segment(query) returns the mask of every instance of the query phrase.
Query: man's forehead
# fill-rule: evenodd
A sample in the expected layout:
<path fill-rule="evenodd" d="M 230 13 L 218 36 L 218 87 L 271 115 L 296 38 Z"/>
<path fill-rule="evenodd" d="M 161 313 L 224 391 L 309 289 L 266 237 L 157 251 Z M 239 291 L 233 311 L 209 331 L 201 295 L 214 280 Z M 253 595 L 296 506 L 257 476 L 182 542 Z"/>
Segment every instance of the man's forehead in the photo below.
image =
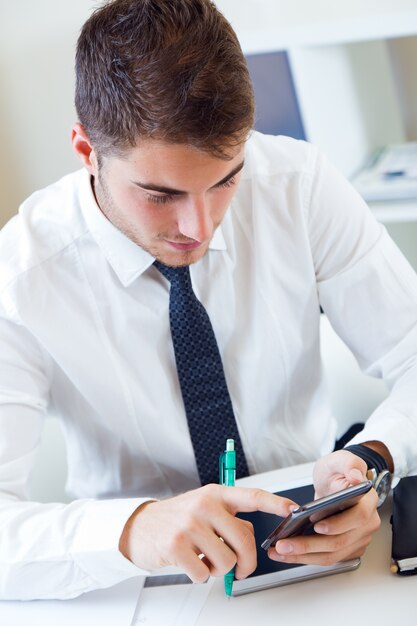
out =
<path fill-rule="evenodd" d="M 187 154 L 192 158 L 207 158 L 226 163 L 232 161 L 244 152 L 246 141 L 226 146 L 217 152 L 211 151 L 187 142 L 172 142 L 154 138 L 143 138 L 138 141 L 136 145 L 126 152 L 126 158 L 130 159 L 135 158 L 141 154 L 148 155 L 152 153 L 169 155 L 179 153 Z"/>
<path fill-rule="evenodd" d="M 198 184 L 206 185 L 210 187 L 224 182 L 238 173 L 243 167 L 244 148 L 243 144 L 233 148 L 233 153 L 229 159 L 221 158 L 187 144 L 176 144 L 147 139 L 142 141 L 128 152 L 119 164 L 121 169 L 125 168 L 125 172 L 131 181 L 145 188 L 155 188 L 159 186 L 167 186 L 182 192 L 187 189 L 191 178 Z"/>

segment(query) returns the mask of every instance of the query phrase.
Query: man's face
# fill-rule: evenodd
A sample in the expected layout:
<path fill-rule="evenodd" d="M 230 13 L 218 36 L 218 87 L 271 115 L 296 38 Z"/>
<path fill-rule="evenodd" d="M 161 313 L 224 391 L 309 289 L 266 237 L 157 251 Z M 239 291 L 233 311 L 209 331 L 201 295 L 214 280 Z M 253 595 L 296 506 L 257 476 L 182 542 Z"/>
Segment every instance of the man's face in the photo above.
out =
<path fill-rule="evenodd" d="M 181 144 L 169 144 L 154 140 L 142 141 L 123 158 L 111 157 L 105 158 L 100 168 L 94 167 L 94 183 L 96 198 L 101 210 L 108 220 L 133 241 L 160 261 L 171 266 L 180 266 L 195 263 L 206 253 L 215 230 L 221 222 L 235 192 L 243 162 L 243 145 L 234 149 L 232 160 L 223 160 L 189 146 Z"/>

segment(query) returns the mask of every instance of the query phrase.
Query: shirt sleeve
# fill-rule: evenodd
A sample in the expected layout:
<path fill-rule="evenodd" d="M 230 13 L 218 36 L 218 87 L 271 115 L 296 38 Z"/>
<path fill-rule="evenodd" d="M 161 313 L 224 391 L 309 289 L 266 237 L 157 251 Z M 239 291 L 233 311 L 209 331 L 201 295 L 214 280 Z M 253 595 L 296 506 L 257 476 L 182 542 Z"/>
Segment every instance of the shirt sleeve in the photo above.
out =
<path fill-rule="evenodd" d="M 77 500 L 69 504 L 52 503 L 44 504 L 27 501 L 26 486 L 41 435 L 44 416 L 48 405 L 50 366 L 41 348 L 27 330 L 2 314 L 0 318 L 0 589 L 0 599 L 22 599 L 20 600 L 55 598 L 64 599 L 73 597 L 90 590 L 107 587 L 133 576 L 145 573 L 124 557 L 118 549 L 119 541 L 125 523 L 132 513 L 144 500 L 139 498 L 101 501 L 91 500 Z"/>
<path fill-rule="evenodd" d="M 352 444 L 372 440 L 380 440 L 387 446 L 393 456 L 396 476 L 400 477 L 417 469 L 417 275 L 387 233 L 384 227 L 375 220 L 367 206 L 354 189 L 322 156 L 317 157 L 316 174 L 312 182 L 308 214 L 309 233 L 316 274 L 320 303 L 336 332 L 352 351 L 365 374 L 385 379 L 390 391 L 389 396 L 368 419 L 364 430 L 353 439 Z"/>

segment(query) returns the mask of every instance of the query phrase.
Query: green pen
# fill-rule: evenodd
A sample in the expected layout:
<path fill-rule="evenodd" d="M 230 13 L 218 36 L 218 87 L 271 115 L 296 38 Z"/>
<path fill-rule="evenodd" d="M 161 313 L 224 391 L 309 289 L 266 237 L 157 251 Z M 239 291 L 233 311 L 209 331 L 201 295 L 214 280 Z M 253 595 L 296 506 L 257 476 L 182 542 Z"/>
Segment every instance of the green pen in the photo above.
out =
<path fill-rule="evenodd" d="M 219 462 L 219 484 L 226 486 L 235 486 L 236 466 L 236 454 L 234 444 L 234 439 L 227 439 L 226 446 L 226 450 L 220 455 Z M 232 595 L 234 576 L 234 567 L 224 576 L 224 583 L 226 595 L 229 599 Z"/>

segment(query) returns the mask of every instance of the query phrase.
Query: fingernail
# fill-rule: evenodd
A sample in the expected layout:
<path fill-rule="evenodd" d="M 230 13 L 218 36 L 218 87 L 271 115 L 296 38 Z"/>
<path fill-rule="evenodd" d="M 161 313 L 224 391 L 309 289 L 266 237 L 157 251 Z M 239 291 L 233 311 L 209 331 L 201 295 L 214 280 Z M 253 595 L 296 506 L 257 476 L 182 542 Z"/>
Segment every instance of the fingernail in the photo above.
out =
<path fill-rule="evenodd" d="M 289 542 L 278 542 L 276 545 L 276 549 L 279 555 L 280 554 L 290 554 L 292 553 L 294 549 L 293 545 Z"/>
<path fill-rule="evenodd" d="M 318 533 L 322 533 L 324 534 L 328 532 L 328 526 L 325 524 L 319 523 L 314 526 L 314 530 Z"/>

